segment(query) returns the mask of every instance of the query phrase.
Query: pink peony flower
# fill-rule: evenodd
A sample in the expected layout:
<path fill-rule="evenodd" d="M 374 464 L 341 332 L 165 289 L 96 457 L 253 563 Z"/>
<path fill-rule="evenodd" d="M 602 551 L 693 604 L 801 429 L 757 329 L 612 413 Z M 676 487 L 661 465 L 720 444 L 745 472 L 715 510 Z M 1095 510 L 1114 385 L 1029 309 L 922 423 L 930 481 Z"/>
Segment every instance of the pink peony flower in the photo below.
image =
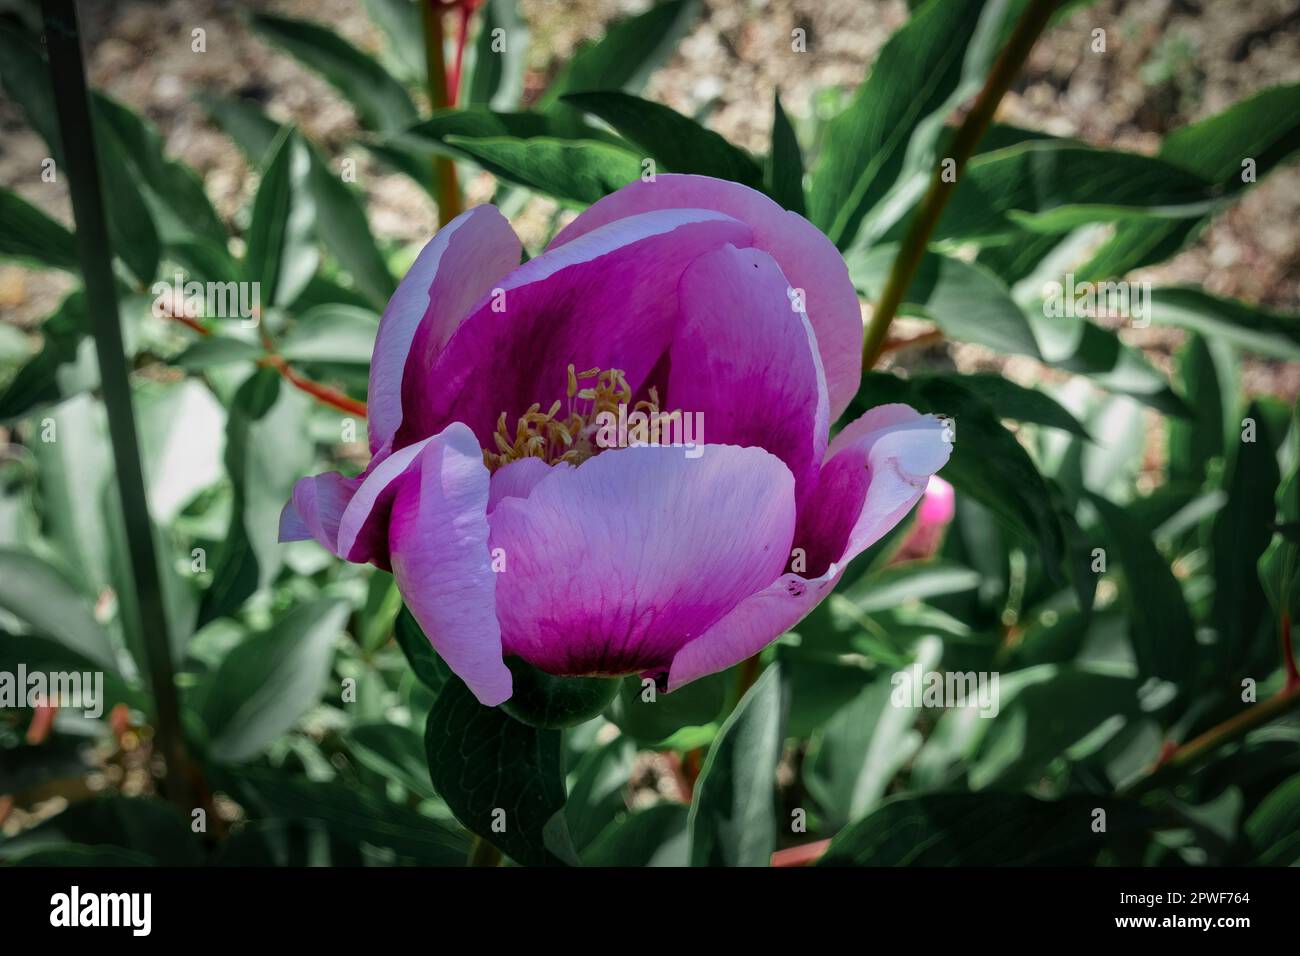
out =
<path fill-rule="evenodd" d="M 355 479 L 332 472 L 299 481 L 281 519 L 281 540 L 313 538 L 342 558 L 390 569 L 409 608 L 441 655 L 484 704 L 497 705 L 511 695 L 510 654 L 557 675 L 653 674 L 671 690 L 755 654 L 798 621 L 833 589 L 846 563 L 906 516 L 951 452 L 941 421 L 902 405 L 875 407 L 829 440 L 829 423 L 844 411 L 858 386 L 862 326 L 858 302 L 839 252 L 810 223 L 744 186 L 705 177 L 661 175 L 653 182 L 635 182 L 588 208 L 542 254 L 519 266 L 521 245 L 495 207 L 477 206 L 450 223 L 427 244 L 389 302 L 378 333 L 369 381 L 370 465 Z M 639 443 L 634 414 L 696 422 L 693 448 Z"/>

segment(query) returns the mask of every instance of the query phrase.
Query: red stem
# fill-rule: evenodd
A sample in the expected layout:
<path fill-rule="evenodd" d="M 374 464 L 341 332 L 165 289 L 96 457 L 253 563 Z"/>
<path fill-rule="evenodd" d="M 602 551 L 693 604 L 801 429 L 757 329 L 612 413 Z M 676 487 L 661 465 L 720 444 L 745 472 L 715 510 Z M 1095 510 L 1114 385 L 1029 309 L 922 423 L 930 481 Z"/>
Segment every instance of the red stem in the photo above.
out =
<path fill-rule="evenodd" d="M 312 381 L 294 370 L 282 357 L 274 353 L 273 342 L 263 333 L 263 346 L 268 354 L 258 361 L 259 366 L 275 368 L 282 377 L 292 385 L 323 403 L 351 415 L 367 417 L 367 404 L 351 398 L 339 389 Z M 167 317 L 179 322 L 204 337 L 213 336 L 212 331 L 194 319 L 187 316 L 169 313 Z"/>

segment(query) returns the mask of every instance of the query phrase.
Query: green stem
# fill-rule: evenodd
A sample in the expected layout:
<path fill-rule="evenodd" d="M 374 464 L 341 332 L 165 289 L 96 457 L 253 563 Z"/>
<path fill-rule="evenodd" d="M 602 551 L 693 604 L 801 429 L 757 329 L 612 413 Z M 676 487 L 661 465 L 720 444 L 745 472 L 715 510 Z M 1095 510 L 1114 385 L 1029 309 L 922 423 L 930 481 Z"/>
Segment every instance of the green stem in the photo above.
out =
<path fill-rule="evenodd" d="M 426 59 L 427 89 L 432 109 L 436 111 L 450 106 L 444 48 L 443 13 L 436 0 L 425 0 L 422 4 L 423 30 Z M 432 164 L 432 178 L 433 192 L 438 206 L 440 225 L 444 225 L 462 213 L 462 201 L 454 161 L 445 156 L 435 155 Z"/>
<path fill-rule="evenodd" d="M 863 349 L 863 370 L 870 370 L 879 358 L 891 323 L 903 301 L 909 285 L 924 257 L 931 236 L 966 164 L 990 124 L 999 103 L 1021 69 L 1031 49 L 1053 14 L 1059 0 L 1030 0 L 988 76 L 975 102 L 953 139 L 949 156 L 942 158 L 935 168 L 929 187 L 912 219 L 866 332 Z M 943 160 L 955 160 L 955 166 L 946 177 Z"/>
<path fill-rule="evenodd" d="M 468 854 L 467 866 L 474 867 L 495 867 L 499 865 L 502 857 L 500 851 L 486 840 L 479 836 L 475 835 Z"/>
<path fill-rule="evenodd" d="M 150 688 L 154 702 L 156 750 L 166 761 L 161 790 L 188 815 L 193 807 L 197 772 L 190 764 L 182 734 L 178 691 L 175 684 L 168 625 L 161 588 L 153 529 L 149 514 L 119 315 L 116 283 L 112 269 L 112 254 L 107 228 L 75 8 L 72 0 L 43 0 L 43 21 L 56 109 L 76 227 L 76 238 L 110 434 L 119 495 L 137 598 Z"/>
<path fill-rule="evenodd" d="M 1199 763 L 1220 747 L 1243 736 L 1250 731 L 1281 717 L 1300 707 L 1300 687 L 1291 687 L 1215 726 L 1178 748 L 1151 773 L 1123 791 L 1129 795 L 1146 792 L 1163 783 L 1178 771 L 1187 769 Z"/>

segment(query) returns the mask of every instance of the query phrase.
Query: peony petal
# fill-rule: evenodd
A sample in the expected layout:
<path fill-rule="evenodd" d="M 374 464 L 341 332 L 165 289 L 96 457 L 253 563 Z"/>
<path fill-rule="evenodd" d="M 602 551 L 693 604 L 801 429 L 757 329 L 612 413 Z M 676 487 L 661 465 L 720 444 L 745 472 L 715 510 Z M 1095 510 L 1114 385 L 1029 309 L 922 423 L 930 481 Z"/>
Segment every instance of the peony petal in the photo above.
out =
<path fill-rule="evenodd" d="M 792 285 L 805 291 L 807 312 L 819 346 L 827 382 L 831 419 L 838 418 L 855 394 L 860 383 L 863 324 L 860 305 L 845 264 L 838 250 L 818 229 L 801 216 L 785 210 L 764 195 L 742 185 L 705 176 L 661 174 L 652 182 L 637 181 L 594 203 L 554 238 L 548 252 L 621 218 L 658 209 L 696 208 L 716 210 L 749 225 L 754 231 L 752 245 L 771 254 Z"/>
<path fill-rule="evenodd" d="M 704 634 L 683 647 L 673 659 L 668 676 L 668 690 L 730 666 L 754 654 L 795 624 L 832 591 L 847 564 L 905 517 L 924 492 L 931 475 L 946 463 L 952 449 L 947 425 L 933 415 L 921 415 L 906 406 L 894 405 L 873 409 L 848 428 L 849 439 L 834 443 L 806 513 L 800 513 L 794 544 L 807 548 L 811 579 L 792 573 L 783 574 L 767 587 L 750 596 Z"/>
<path fill-rule="evenodd" d="M 794 523 L 794 479 L 781 461 L 762 449 L 707 444 L 701 457 L 689 460 L 680 448 L 642 447 L 603 452 L 576 468 L 557 468 L 535 485 L 527 499 L 504 498 L 490 517 L 492 549 L 503 548 L 507 569 L 497 577 L 497 609 L 505 651 L 556 674 L 620 674 L 651 667 L 666 668 L 676 650 L 774 577 L 787 562 Z"/>
<path fill-rule="evenodd" d="M 695 441 L 761 447 L 782 458 L 794 475 L 800 500 L 813 486 L 826 449 L 829 425 L 826 386 L 814 335 L 806 317 L 791 300 L 789 283 L 771 256 L 759 249 L 728 247 L 700 256 L 684 273 L 678 290 L 682 317 L 670 354 L 671 367 L 665 400 L 669 409 L 700 418 L 706 432 Z"/>
<path fill-rule="evenodd" d="M 669 210 L 628 217 L 529 261 L 505 277 L 494 292 L 475 306 L 432 367 L 409 366 L 403 387 L 404 417 L 397 444 L 410 443 L 456 420 L 468 423 L 485 447 L 492 447 L 491 435 L 503 410 L 510 425 L 535 401 L 545 408 L 566 396 L 567 366 L 623 369 L 634 390 L 638 389 L 667 349 L 677 317 L 676 286 L 683 271 L 698 255 L 726 244 L 749 245 L 750 228 L 720 213 L 703 210 Z"/>
<path fill-rule="evenodd" d="M 551 467 L 539 458 L 531 457 L 509 462 L 492 474 L 488 507 L 489 515 L 502 500 L 509 497 L 527 498 L 536 484 L 551 471 Z M 566 464 L 554 466 L 566 468 L 572 467 Z"/>
<path fill-rule="evenodd" d="M 512 678 L 502 659 L 501 633 L 496 616 L 496 577 L 489 560 L 487 511 L 489 477 L 477 441 L 465 425 L 454 424 L 422 446 L 414 465 L 398 483 L 391 513 L 389 534 L 393 572 L 404 601 L 439 654 L 485 706 L 495 706 L 510 697 Z"/>
<path fill-rule="evenodd" d="M 431 364 L 475 302 L 520 261 L 521 244 L 508 223 L 495 206 L 483 205 L 470 209 L 447 224 L 425 245 L 388 303 L 379 326 L 370 371 L 367 402 L 370 447 L 373 454 L 392 439 L 402 421 L 401 397 L 403 373 L 419 331 L 421 351 L 419 362 Z"/>
<path fill-rule="evenodd" d="M 291 497 L 282 510 L 279 529 L 279 541 L 284 542 L 313 538 L 334 554 L 338 554 L 337 543 L 339 526 L 344 510 L 361 483 L 361 478 L 348 478 L 336 472 L 332 472 L 300 479 L 295 483 Z"/>

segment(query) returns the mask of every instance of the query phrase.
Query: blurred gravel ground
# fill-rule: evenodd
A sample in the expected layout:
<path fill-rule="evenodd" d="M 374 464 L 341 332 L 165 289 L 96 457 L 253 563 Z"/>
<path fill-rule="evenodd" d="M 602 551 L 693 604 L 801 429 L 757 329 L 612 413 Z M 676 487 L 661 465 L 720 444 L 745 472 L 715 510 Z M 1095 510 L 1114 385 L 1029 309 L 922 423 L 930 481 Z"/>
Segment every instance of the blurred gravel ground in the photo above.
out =
<path fill-rule="evenodd" d="M 168 151 L 198 168 L 221 214 L 238 216 L 251 197 L 255 177 L 238 151 L 190 98 L 196 90 L 252 96 L 277 119 L 294 121 L 334 156 L 355 158 L 372 226 L 380 239 L 404 244 L 426 240 L 436 226 L 436 212 L 425 193 L 401 175 L 385 172 L 364 150 L 346 144 L 357 130 L 351 109 L 325 82 L 255 37 L 240 23 L 240 9 L 262 9 L 327 23 L 355 44 L 375 51 L 381 40 L 359 3 L 348 0 L 285 0 L 240 4 L 211 0 L 168 2 L 90 0 L 82 5 L 92 82 L 149 117 L 164 135 Z M 1040 41 L 1021 80 L 1004 102 L 1000 119 L 1105 146 L 1153 152 L 1167 130 L 1209 115 L 1266 86 L 1300 80 L 1300 4 L 1283 0 L 1108 0 L 1077 11 Z M 767 150 L 772 92 L 779 82 L 785 107 L 807 131 L 857 85 L 888 35 L 907 18 L 904 0 L 706 0 L 702 17 L 669 62 L 652 77 L 646 95 L 705 120 L 720 132 L 757 153 Z M 1271 176 L 1171 262 L 1136 276 L 1162 282 L 1197 281 L 1211 291 L 1286 310 L 1300 311 L 1300 170 L 1294 166 Z M 601 35 L 606 21 L 648 7 L 648 0 L 522 0 L 523 12 L 533 31 L 528 90 L 537 90 L 582 40 Z M 38 178 L 44 148 L 12 104 L 0 99 L 0 180 L 67 223 L 70 217 L 65 188 Z M 5 320 L 29 327 L 50 311 L 72 283 L 66 276 L 0 265 L 0 306 Z M 1247 391 L 1295 398 L 1300 392 L 1300 366 L 1251 359 L 1244 370 Z M 953 352 L 958 368 L 997 368 L 1020 380 L 1042 379 L 1045 370 L 1026 360 L 1010 360 L 963 345 Z M 1177 330 L 1153 328 L 1122 333 L 1164 367 L 1183 336 Z M 537 200 L 516 223 L 530 244 L 542 240 L 553 206 Z M 189 32 L 198 25 L 207 30 L 207 53 L 191 53 Z M 490 177 L 468 183 L 471 202 L 489 198 Z M 791 52 L 790 35 L 795 26 L 806 30 L 808 53 Z M 1091 33 L 1096 26 L 1107 30 L 1107 53 L 1091 53 Z"/>

